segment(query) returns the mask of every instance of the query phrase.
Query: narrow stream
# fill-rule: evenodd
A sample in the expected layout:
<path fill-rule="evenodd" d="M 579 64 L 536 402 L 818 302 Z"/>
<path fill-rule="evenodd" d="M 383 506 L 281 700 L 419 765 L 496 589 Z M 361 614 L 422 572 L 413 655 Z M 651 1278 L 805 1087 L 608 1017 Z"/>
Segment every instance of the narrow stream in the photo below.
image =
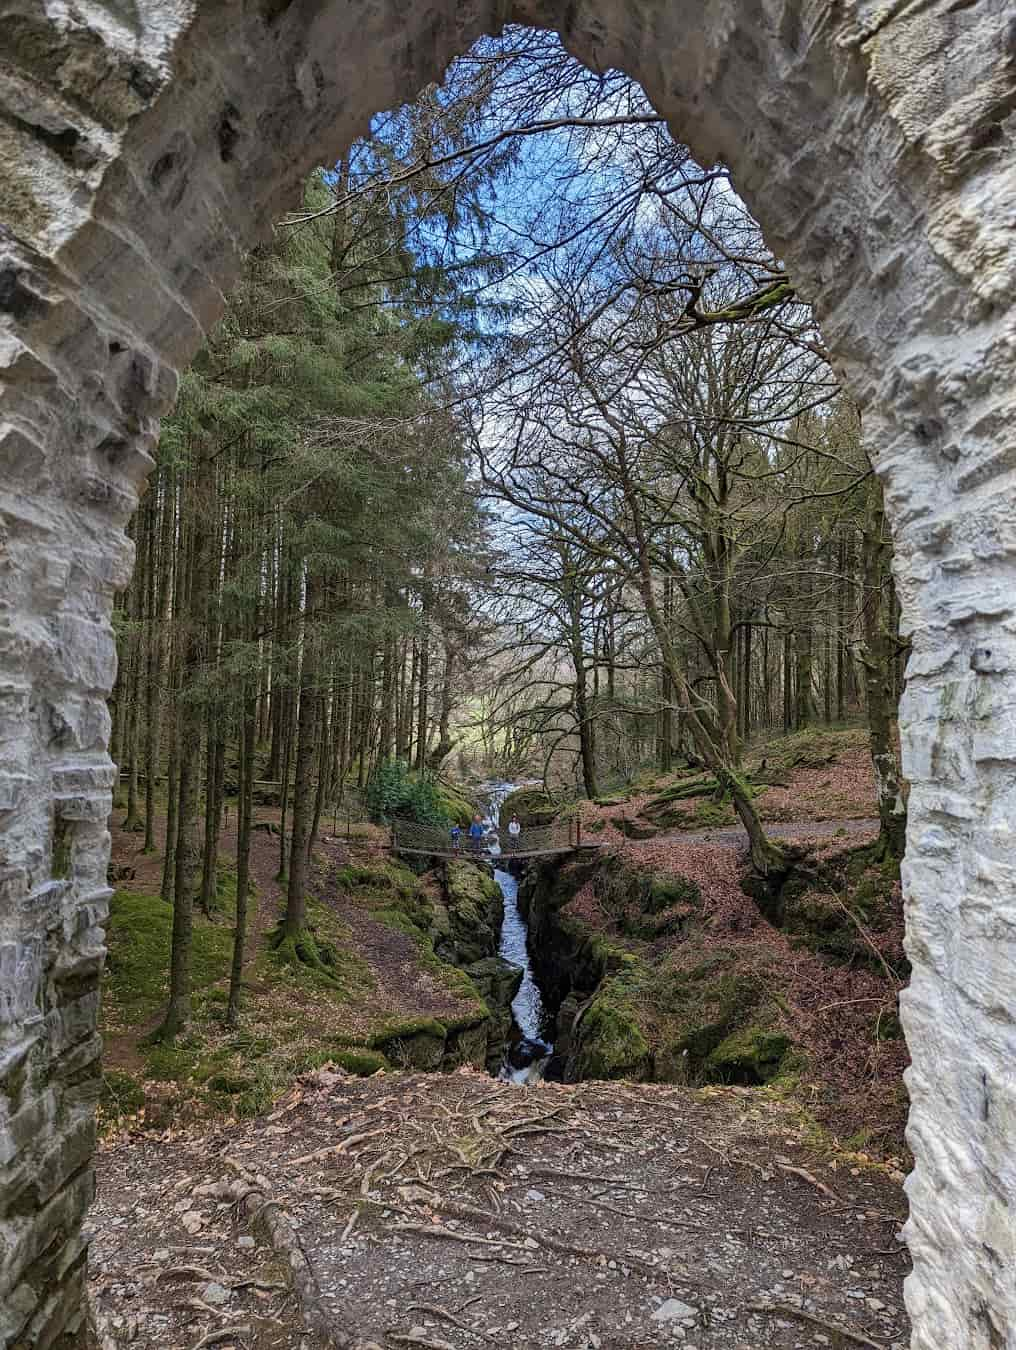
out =
<path fill-rule="evenodd" d="M 511 873 L 495 867 L 500 848 L 496 846 L 490 851 L 495 864 L 494 877 L 504 896 L 504 914 L 498 954 L 508 962 L 523 969 L 523 980 L 511 1006 L 518 1037 L 513 1036 L 505 1051 L 504 1060 L 499 1077 L 519 1083 L 535 1081 L 542 1077 L 543 1069 L 554 1048 L 544 1038 L 547 1016 L 540 989 L 534 980 L 528 948 L 528 927 L 519 910 L 517 901 L 518 881 Z M 500 826 L 500 805 L 518 784 L 496 783 L 488 787 L 488 815 L 485 823 L 496 833 Z"/>

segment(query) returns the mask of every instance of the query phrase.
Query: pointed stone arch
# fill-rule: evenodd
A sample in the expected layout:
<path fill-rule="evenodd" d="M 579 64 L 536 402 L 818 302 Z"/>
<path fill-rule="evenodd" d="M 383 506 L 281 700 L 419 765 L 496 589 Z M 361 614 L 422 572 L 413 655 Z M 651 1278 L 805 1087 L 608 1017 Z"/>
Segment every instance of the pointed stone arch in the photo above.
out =
<path fill-rule="evenodd" d="M 509 20 L 557 30 L 572 53 L 594 68 L 618 66 L 637 79 L 702 163 L 720 156 L 817 313 L 835 363 L 864 411 L 867 441 L 886 486 L 905 624 L 914 641 L 902 718 L 905 768 L 912 785 L 905 885 L 913 981 L 903 1009 L 911 1052 L 911 1245 L 916 1267 L 907 1287 L 915 1350 L 994 1350 L 1011 1344 L 1016 1311 L 1016 602 L 1016 29 L 1009 0 L 888 0 L 230 0 L 101 0 L 71 10 L 22 4 L 4 12 L 0 68 L 0 846 L 0 1334 L 22 1345 L 77 1344 L 98 1045 L 95 1028 L 112 781 L 105 700 L 115 672 L 109 608 L 133 561 L 124 529 L 152 460 L 160 417 L 172 404 L 178 372 L 218 313 L 243 256 L 311 166 L 343 151 L 375 112 L 410 97 L 478 37 Z"/>

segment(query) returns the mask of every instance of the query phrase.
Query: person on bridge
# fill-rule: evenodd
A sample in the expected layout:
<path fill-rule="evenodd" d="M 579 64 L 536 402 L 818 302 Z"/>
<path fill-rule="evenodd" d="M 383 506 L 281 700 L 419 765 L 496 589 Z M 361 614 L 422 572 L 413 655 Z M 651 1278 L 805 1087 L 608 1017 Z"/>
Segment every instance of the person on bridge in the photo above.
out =
<path fill-rule="evenodd" d="M 517 815 L 513 815 L 508 825 L 509 845 L 509 852 L 514 852 L 518 849 L 521 830 L 521 825 Z"/>
<path fill-rule="evenodd" d="M 450 833 L 453 851 L 457 853 L 460 849 L 462 831 L 459 824 L 456 821 L 451 828 Z"/>
<path fill-rule="evenodd" d="M 485 834 L 484 827 L 480 816 L 477 814 L 473 818 L 468 831 L 470 843 L 470 847 L 475 851 L 479 851 Z"/>

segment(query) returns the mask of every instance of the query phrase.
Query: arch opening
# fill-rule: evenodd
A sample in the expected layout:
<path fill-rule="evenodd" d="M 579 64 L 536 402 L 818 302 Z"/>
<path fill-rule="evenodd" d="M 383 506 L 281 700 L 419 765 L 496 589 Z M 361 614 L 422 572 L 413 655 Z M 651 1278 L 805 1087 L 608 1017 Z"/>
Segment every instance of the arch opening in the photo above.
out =
<path fill-rule="evenodd" d="M 877 13 L 859 0 L 829 12 L 792 0 L 745 0 L 707 7 L 677 0 L 587 0 L 313 6 L 139 6 L 131 22 L 106 9 L 64 22 L 15 17 L 0 62 L 0 179 L 5 216 L 0 229 L 0 433 L 4 538 L 0 940 L 3 1187 L 10 1251 L 0 1275 L 6 1335 L 27 1345 L 72 1344 L 79 1333 L 84 1245 L 79 1230 L 91 1189 L 97 997 L 112 778 L 105 699 L 114 678 L 109 608 L 133 561 L 123 529 L 151 463 L 159 417 L 172 403 L 178 371 L 215 317 L 241 258 L 311 166 L 349 145 L 370 117 L 438 77 L 452 56 L 509 20 L 558 31 L 569 50 L 594 69 L 617 67 L 635 77 L 702 163 L 722 156 L 771 243 L 811 298 L 837 366 L 861 408 L 895 532 L 898 588 L 913 649 L 900 725 L 911 798 L 905 881 L 913 980 L 903 1016 L 911 1053 L 911 1246 L 916 1268 L 907 1288 L 915 1349 L 987 1350 L 1006 1343 L 1016 1312 L 1013 1278 L 1016 1088 L 1012 1080 L 1016 901 L 1011 822 L 1016 816 L 1016 674 L 1012 415 L 1016 358 L 1014 80 L 1004 0 Z"/>

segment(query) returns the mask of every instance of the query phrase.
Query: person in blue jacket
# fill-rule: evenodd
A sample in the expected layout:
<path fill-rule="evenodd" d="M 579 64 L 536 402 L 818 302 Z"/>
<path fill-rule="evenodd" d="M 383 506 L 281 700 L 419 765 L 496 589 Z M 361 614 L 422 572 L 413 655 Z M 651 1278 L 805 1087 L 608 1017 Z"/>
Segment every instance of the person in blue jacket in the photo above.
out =
<path fill-rule="evenodd" d="M 480 815 L 475 815 L 469 827 L 468 835 L 469 834 L 470 846 L 474 851 L 479 851 L 485 832 Z"/>
<path fill-rule="evenodd" d="M 462 832 L 461 828 L 456 821 L 451 827 L 450 834 L 452 843 L 453 851 L 458 852 L 460 847 Z"/>

